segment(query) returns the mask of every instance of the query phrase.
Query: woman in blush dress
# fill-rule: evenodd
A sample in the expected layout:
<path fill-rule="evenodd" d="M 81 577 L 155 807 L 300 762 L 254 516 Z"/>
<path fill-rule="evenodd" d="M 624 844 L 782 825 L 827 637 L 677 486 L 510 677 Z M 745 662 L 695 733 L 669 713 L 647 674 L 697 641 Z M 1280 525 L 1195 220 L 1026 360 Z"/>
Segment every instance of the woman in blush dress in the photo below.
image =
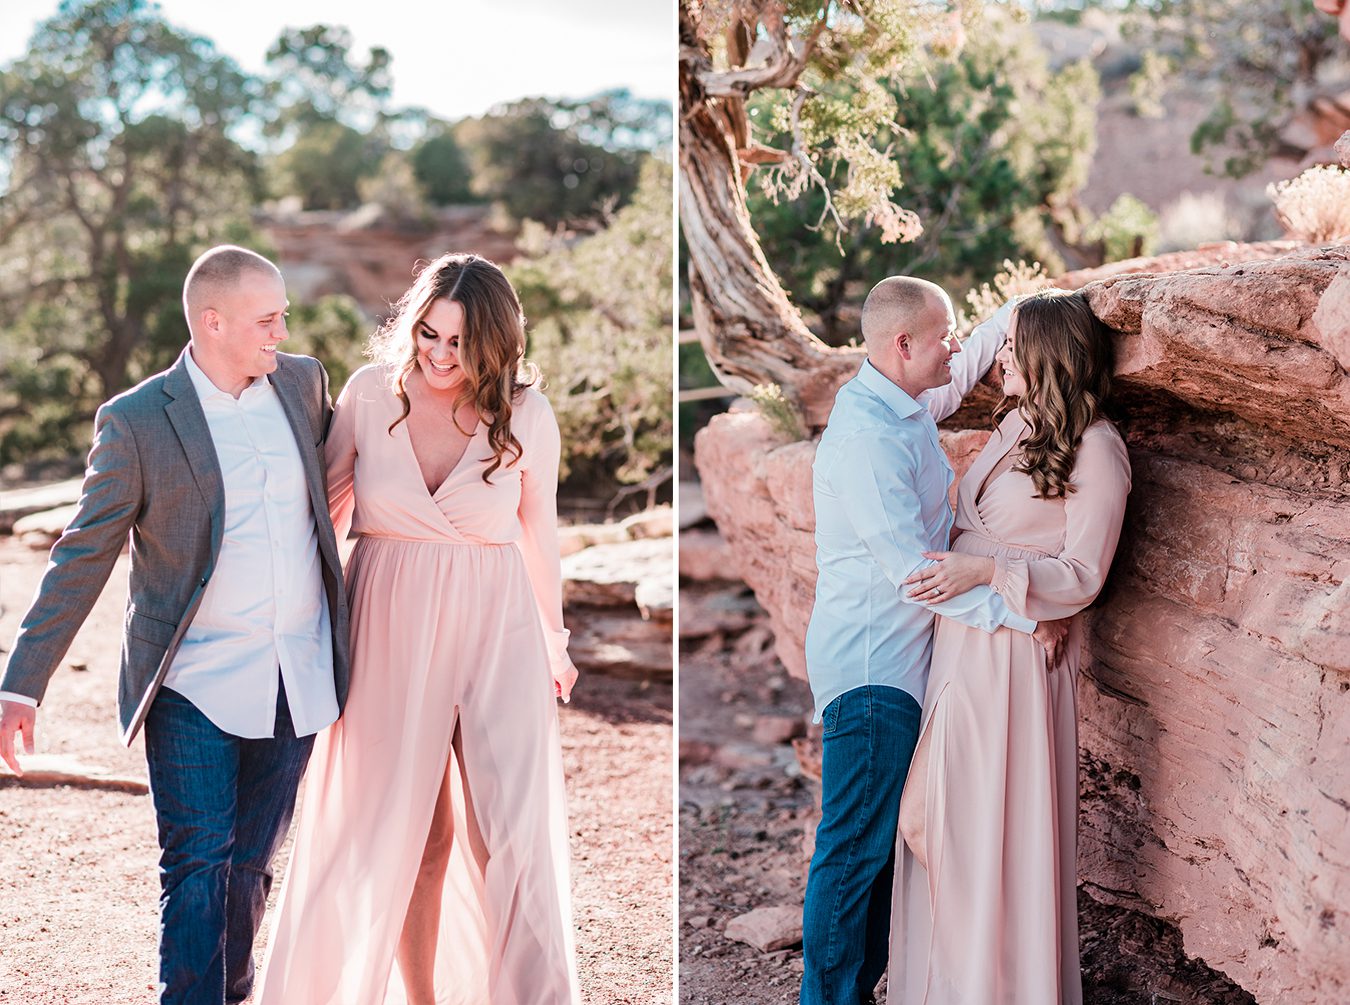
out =
<path fill-rule="evenodd" d="M 937 562 L 910 577 L 912 595 L 927 601 L 989 583 L 1016 613 L 1041 622 L 1071 618 L 1064 646 L 1050 654 L 1030 636 L 1003 629 L 991 635 L 942 618 L 937 625 L 919 743 L 902 797 L 893 898 L 889 1000 L 898 1005 L 1076 1005 L 1082 1001 L 1076 910 L 1077 743 L 1075 686 L 1082 635 L 1077 613 L 1093 602 L 1104 584 L 1119 538 L 1131 476 L 1125 444 L 1102 410 L 1112 375 L 1111 333 L 1092 313 L 1084 296 L 1049 290 L 1018 303 L 1000 355 L 1005 395 L 1017 400 L 959 485 L 953 551 L 928 555 Z"/>
<path fill-rule="evenodd" d="M 317 743 L 309 768 L 297 837 L 267 954 L 259 1005 L 446 1005 L 573 1005 L 578 1000 L 570 913 L 565 795 L 555 695 L 566 700 L 575 680 L 562 621 L 556 495 L 561 436 L 550 407 L 524 362 L 524 321 L 516 295 L 498 266 L 475 255 L 446 255 L 425 267 L 367 351 L 375 362 L 352 375 L 336 405 L 326 445 L 330 509 L 341 541 L 350 527 L 359 535 L 346 572 L 352 619 L 352 681 L 344 715 Z"/>

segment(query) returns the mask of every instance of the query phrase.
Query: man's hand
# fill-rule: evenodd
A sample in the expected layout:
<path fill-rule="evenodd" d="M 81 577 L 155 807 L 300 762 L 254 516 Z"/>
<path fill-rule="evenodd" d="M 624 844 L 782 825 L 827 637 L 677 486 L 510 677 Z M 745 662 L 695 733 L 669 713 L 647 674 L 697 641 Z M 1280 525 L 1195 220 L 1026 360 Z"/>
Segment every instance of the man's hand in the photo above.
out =
<path fill-rule="evenodd" d="M 1063 654 L 1063 645 L 1068 633 L 1072 618 L 1066 618 L 1053 621 L 1041 621 L 1032 636 L 1045 649 L 1047 669 L 1051 670 L 1058 665 Z"/>
<path fill-rule="evenodd" d="M 946 551 L 922 552 L 924 558 L 932 560 L 936 563 L 919 570 L 909 576 L 903 583 L 914 587 L 907 594 L 910 598 L 929 604 L 945 601 L 979 586 L 991 583 L 995 570 L 995 561 L 991 558 Z"/>
<path fill-rule="evenodd" d="M 22 776 L 23 772 L 15 752 L 15 735 L 21 732 L 24 736 L 24 752 L 28 755 L 34 754 L 35 750 L 34 746 L 36 709 L 22 702 L 0 700 L 0 757 L 16 775 Z"/>

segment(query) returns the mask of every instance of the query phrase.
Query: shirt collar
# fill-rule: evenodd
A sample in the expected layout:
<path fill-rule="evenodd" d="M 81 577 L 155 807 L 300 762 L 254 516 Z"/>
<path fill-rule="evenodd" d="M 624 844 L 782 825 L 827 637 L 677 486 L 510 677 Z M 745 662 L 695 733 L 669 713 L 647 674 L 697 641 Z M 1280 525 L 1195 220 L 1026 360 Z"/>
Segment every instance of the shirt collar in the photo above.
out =
<path fill-rule="evenodd" d="M 205 402 L 218 395 L 231 396 L 225 391 L 216 386 L 195 361 L 190 347 L 184 352 L 186 369 L 201 402 Z M 265 378 L 257 377 L 244 389 L 247 391 L 257 387 L 261 384 L 267 385 Z"/>
<path fill-rule="evenodd" d="M 902 420 L 924 409 L 913 398 L 883 374 L 868 360 L 864 360 L 856 379 L 865 387 L 878 397 Z"/>

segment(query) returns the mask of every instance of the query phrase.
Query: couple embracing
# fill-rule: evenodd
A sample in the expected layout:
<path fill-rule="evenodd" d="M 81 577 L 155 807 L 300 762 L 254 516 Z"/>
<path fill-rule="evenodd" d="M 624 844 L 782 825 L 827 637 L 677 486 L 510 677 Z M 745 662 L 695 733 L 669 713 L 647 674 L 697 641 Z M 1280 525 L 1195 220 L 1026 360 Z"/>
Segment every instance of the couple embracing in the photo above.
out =
<path fill-rule="evenodd" d="M 37 704 L 130 536 L 130 585 L 119 686 L 120 735 L 128 745 L 142 729 L 161 851 L 160 1002 L 181 1005 L 240 1003 L 254 993 L 253 945 L 306 762 L 311 765 L 295 843 L 255 1000 L 260 1005 L 376 1005 L 401 991 L 409 1005 L 451 1001 L 551 1005 L 577 1001 L 568 887 L 568 839 L 555 697 L 567 698 L 575 680 L 562 619 L 556 499 L 560 438 L 552 412 L 523 359 L 525 342 L 520 303 L 500 268 L 475 255 L 446 255 L 425 267 L 367 349 L 375 361 L 353 375 L 332 407 L 322 363 L 276 351 L 287 337 L 285 283 L 273 263 L 246 249 L 223 245 L 200 256 L 185 279 L 183 300 L 191 340 L 174 365 L 100 407 L 78 511 L 59 541 L 13 646 L 0 691 L 0 755 L 17 772 L 16 736 L 32 753 Z M 351 529 L 359 535 L 343 581 L 338 546 Z"/>
<path fill-rule="evenodd" d="M 868 356 L 857 376 L 840 389 L 813 465 L 818 581 L 806 643 L 808 673 L 823 734 L 822 812 L 805 895 L 803 1005 L 868 1004 L 889 960 L 888 1001 L 894 1005 L 1076 1005 L 1081 1001 L 1076 910 L 1077 751 L 1075 686 L 1081 639 L 1076 614 L 1092 602 L 1104 584 L 1120 534 L 1131 472 L 1124 442 L 1103 412 L 1112 373 L 1111 337 L 1081 294 L 1048 291 L 1006 305 L 959 345 L 951 302 L 941 288 L 921 280 L 895 276 L 874 287 L 863 307 L 862 328 Z M 949 496 L 953 473 L 939 442 L 936 422 L 951 414 L 996 358 L 1001 367 L 1006 413 L 958 488 L 954 521 Z"/>

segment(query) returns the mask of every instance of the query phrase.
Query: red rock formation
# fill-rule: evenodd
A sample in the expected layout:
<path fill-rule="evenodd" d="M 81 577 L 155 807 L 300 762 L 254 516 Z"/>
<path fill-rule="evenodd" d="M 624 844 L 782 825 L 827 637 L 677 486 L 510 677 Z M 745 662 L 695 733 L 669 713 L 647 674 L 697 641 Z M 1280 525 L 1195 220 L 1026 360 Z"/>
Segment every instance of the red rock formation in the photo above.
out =
<path fill-rule="evenodd" d="M 438 210 L 427 228 L 411 229 L 383 221 L 376 206 L 350 212 L 315 211 L 279 216 L 261 221 L 265 233 L 277 250 L 276 260 L 286 276 L 292 298 L 309 300 L 329 294 L 351 295 L 371 319 L 383 318 L 394 301 L 412 284 L 414 264 L 420 260 L 429 261 L 448 251 L 475 252 L 504 265 L 516 258 L 515 235 L 494 228 L 489 206 L 455 206 Z"/>
<path fill-rule="evenodd" d="M 1130 445 L 1135 482 L 1112 581 L 1091 613 L 1080 696 L 1081 782 L 1080 875 L 1092 895 L 1162 917 L 1180 927 L 1188 951 L 1231 977 L 1265 1003 L 1350 1001 L 1350 373 L 1350 247 L 1306 248 L 1276 259 L 1174 274 L 1119 274 L 1091 283 L 1089 296 L 1097 313 L 1118 331 L 1120 426 Z M 737 555 L 741 572 L 773 619 L 779 656 L 793 675 L 804 676 L 802 645 L 815 583 L 810 480 L 814 443 L 780 444 L 756 412 L 739 410 L 716 418 L 698 436 L 696 454 L 708 508 Z M 943 431 L 943 443 L 960 472 L 987 436 L 982 430 Z"/>

